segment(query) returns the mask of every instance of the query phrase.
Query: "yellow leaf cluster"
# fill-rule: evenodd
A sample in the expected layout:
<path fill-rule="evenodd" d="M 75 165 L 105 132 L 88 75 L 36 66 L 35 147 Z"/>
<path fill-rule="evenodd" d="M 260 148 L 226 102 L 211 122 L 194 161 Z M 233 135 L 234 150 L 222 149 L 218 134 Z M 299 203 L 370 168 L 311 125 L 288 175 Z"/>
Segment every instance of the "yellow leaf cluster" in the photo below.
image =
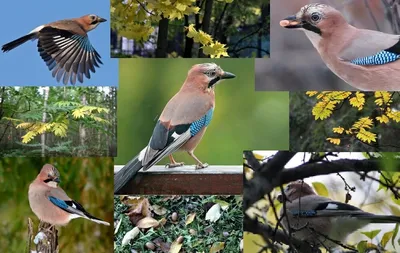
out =
<path fill-rule="evenodd" d="M 195 0 L 149 0 L 145 1 L 129 0 L 111 0 L 111 10 L 112 28 L 118 31 L 119 34 L 124 37 L 140 41 L 147 41 L 155 29 L 152 27 L 152 23 L 158 22 L 162 18 L 167 18 L 171 20 L 178 19 L 182 19 L 185 15 L 196 14 L 200 11 L 199 7 L 195 6 Z"/>
<path fill-rule="evenodd" d="M 391 96 L 392 98 L 392 94 L 390 92 L 384 91 L 377 91 L 373 93 L 376 99 L 375 102 L 378 106 L 390 105 L 390 104 L 392 101 Z"/>
<path fill-rule="evenodd" d="M 103 112 L 108 113 L 109 111 L 109 109 L 100 107 L 92 106 L 83 106 L 78 108 L 77 108 L 72 111 L 72 114 L 75 119 L 83 118 L 86 116 L 91 116 L 91 114 L 96 113 L 101 113 Z"/>
<path fill-rule="evenodd" d="M 50 123 L 36 122 L 25 122 L 20 124 L 16 126 L 17 130 L 18 128 L 28 130 L 28 132 L 20 138 L 22 138 L 22 143 L 28 143 L 33 140 L 35 136 L 42 134 L 46 132 L 53 132 L 56 136 L 65 137 L 67 136 L 67 128 L 68 130 L 67 120 L 62 121 L 64 122 L 54 122 Z"/>
<path fill-rule="evenodd" d="M 347 135 L 352 135 L 363 142 L 368 143 L 377 142 L 377 135 L 370 131 L 374 125 L 374 120 L 379 123 L 388 124 L 391 120 L 395 122 L 400 122 L 400 111 L 394 110 L 391 106 L 393 99 L 392 99 L 394 92 L 376 91 L 373 98 L 375 105 L 379 106 L 375 109 L 381 114 L 372 118 L 368 117 L 363 117 L 356 121 L 350 128 L 346 129 L 340 126 L 332 128 L 332 132 L 338 135 L 346 134 Z M 316 120 L 320 119 L 323 120 L 330 117 L 338 104 L 348 100 L 350 105 L 356 108 L 360 111 L 365 107 L 367 100 L 365 93 L 357 91 L 358 92 L 331 92 L 327 91 L 323 92 L 313 91 L 307 91 L 306 95 L 310 97 L 316 97 L 317 102 L 311 111 Z M 334 145 L 340 145 L 342 138 L 332 137 L 325 139 Z"/>
<path fill-rule="evenodd" d="M 350 98 L 350 105 L 352 105 L 354 107 L 358 108 L 358 110 L 362 110 L 365 103 L 365 97 L 364 99 L 365 94 L 357 91 L 354 97 Z"/>
<path fill-rule="evenodd" d="M 317 100 L 319 100 L 315 106 L 313 107 L 312 112 L 313 116 L 315 116 L 315 120 L 319 119 L 323 120 L 330 117 L 337 104 L 341 103 L 343 101 L 348 98 L 351 94 L 351 92 L 343 91 L 331 91 L 333 92 L 328 91 L 320 92 L 314 91 L 310 91 L 305 93 L 311 97 L 317 95 Z"/>
<path fill-rule="evenodd" d="M 64 115 L 61 117 L 57 117 L 54 122 L 43 122 L 39 121 L 35 122 L 22 122 L 17 125 L 16 128 L 26 130 L 26 134 L 21 137 L 23 143 L 28 143 L 33 140 L 36 136 L 49 132 L 53 133 L 56 136 L 63 137 L 67 137 L 67 132 L 69 124 L 69 120 Z M 92 106 L 82 106 L 72 110 L 72 114 L 75 119 L 79 119 L 87 117 L 97 122 L 104 124 L 109 124 L 109 121 L 100 117 L 94 114 L 99 113 L 108 113 L 110 109 L 100 107 Z"/>
<path fill-rule="evenodd" d="M 341 140 L 338 138 L 327 138 L 327 140 L 331 143 L 336 145 L 340 145 Z"/>
<path fill-rule="evenodd" d="M 221 43 L 217 41 L 214 42 L 211 36 L 208 34 L 200 30 L 196 30 L 193 24 L 192 24 L 187 27 L 186 26 L 187 33 L 187 37 L 192 38 L 193 38 L 194 42 L 199 43 L 202 45 L 203 53 L 210 56 L 212 58 L 229 57 L 227 50 L 226 45 Z"/>

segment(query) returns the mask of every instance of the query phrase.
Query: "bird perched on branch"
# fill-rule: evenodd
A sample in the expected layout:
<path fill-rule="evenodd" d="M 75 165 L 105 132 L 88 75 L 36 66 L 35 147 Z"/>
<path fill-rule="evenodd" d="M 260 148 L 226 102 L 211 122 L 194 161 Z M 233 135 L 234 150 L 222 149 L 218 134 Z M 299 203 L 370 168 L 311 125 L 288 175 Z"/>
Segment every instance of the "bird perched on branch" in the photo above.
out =
<path fill-rule="evenodd" d="M 366 29 L 359 29 L 349 24 L 339 11 L 330 6 L 323 4 L 310 4 L 301 8 L 299 12 L 280 21 L 280 25 L 286 28 L 293 29 L 297 28 L 303 30 L 316 49 L 327 66 L 339 77 L 352 86 L 364 90 L 390 90 L 392 91 L 400 89 L 400 35 L 394 35 Z"/>
<path fill-rule="evenodd" d="M 189 71 L 187 77 L 180 90 L 169 100 L 157 122 L 148 145 L 135 157 L 126 164 L 115 176 L 114 192 L 117 192 L 142 168 L 146 170 L 153 166 L 163 158 L 169 155 L 170 163 L 166 166 L 171 168 L 184 165 L 182 163 L 176 162 L 172 155 L 176 151 L 181 150 L 186 151 L 197 163 L 196 168 L 199 169 L 209 166 L 202 162 L 194 155 L 194 151 L 204 134 L 212 118 L 215 105 L 215 100 L 214 87 L 220 80 L 234 78 L 234 74 L 222 70 L 219 66 L 214 63 L 205 63 L 195 65 Z"/>
<path fill-rule="evenodd" d="M 78 18 L 62 20 L 39 26 L 26 35 L 21 37 L 2 46 L 2 51 L 7 52 L 30 40 L 38 40 L 37 47 L 41 57 L 46 63 L 50 71 L 52 71 L 52 76 L 56 78 L 59 83 L 62 78 L 64 84 L 75 84 L 77 79 L 82 84 L 84 76 L 90 80 L 90 72 L 95 73 L 95 68 L 102 64 L 99 54 L 90 43 L 87 33 L 95 28 L 101 23 L 107 20 L 92 14 Z"/>
<path fill-rule="evenodd" d="M 90 214 L 77 202 L 68 197 L 66 193 L 57 185 L 60 183 L 60 175 L 58 170 L 51 164 L 44 165 L 34 181 L 29 185 L 29 201 L 31 209 L 40 220 L 44 222 L 49 223 L 52 225 L 66 225 L 71 220 L 77 218 L 84 218 L 100 224 L 109 226 L 110 224 L 95 217 Z"/>
<path fill-rule="evenodd" d="M 317 195 L 311 187 L 311 186 L 300 180 L 288 184 L 282 195 L 278 196 L 278 200 L 282 202 L 285 201 L 286 209 L 282 208 L 281 215 L 287 215 L 282 220 L 282 224 L 289 232 L 289 224 L 292 235 L 299 240 L 304 240 L 316 246 L 332 249 L 337 248 L 346 238 L 350 234 L 354 232 L 358 229 L 370 223 L 400 223 L 400 217 L 389 215 L 377 215 L 366 212 L 354 206 L 332 200 L 328 198 Z"/>

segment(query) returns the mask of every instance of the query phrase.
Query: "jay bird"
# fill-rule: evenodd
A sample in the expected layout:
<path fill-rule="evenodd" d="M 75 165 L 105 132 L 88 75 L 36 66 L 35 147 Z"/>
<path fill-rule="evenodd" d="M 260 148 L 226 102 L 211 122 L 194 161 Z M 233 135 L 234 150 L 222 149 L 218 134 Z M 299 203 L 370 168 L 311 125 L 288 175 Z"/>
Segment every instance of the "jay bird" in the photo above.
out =
<path fill-rule="evenodd" d="M 52 71 L 52 76 L 56 78 L 59 83 L 62 78 L 64 84 L 75 84 L 77 79 L 82 84 L 84 75 L 90 80 L 90 71 L 95 73 L 95 67 L 99 67 L 102 63 L 100 59 L 101 57 L 91 44 L 88 37 L 87 33 L 95 28 L 101 23 L 107 20 L 96 15 L 88 15 L 78 18 L 62 20 L 39 26 L 26 35 L 21 37 L 2 46 L 2 51 L 7 52 L 30 40 L 38 40 L 37 47 L 41 57 L 46 63 L 50 71 Z"/>
<path fill-rule="evenodd" d="M 185 151 L 197 162 L 196 169 L 206 168 L 208 165 L 203 163 L 194 155 L 194 151 L 204 134 L 212 118 L 215 105 L 215 98 L 214 87 L 220 80 L 234 78 L 234 74 L 222 70 L 219 66 L 214 63 L 204 63 L 195 65 L 189 70 L 187 77 L 181 88 L 169 101 L 165 107 L 154 128 L 153 133 L 147 146 L 135 157 L 128 162 L 121 170 L 116 173 L 115 178 L 114 193 L 118 192 L 140 169 L 147 170 L 168 155 L 171 163 L 166 166 L 171 168 L 184 165 L 175 161 L 172 155 L 175 151 L 181 150 Z"/>
<path fill-rule="evenodd" d="M 36 178 L 29 186 L 29 201 L 31 209 L 40 220 L 44 222 L 49 223 L 52 225 L 66 225 L 70 220 L 81 217 L 97 223 L 109 226 L 110 224 L 95 217 L 90 214 L 77 202 L 68 197 L 66 193 L 57 185 L 60 183 L 60 175 L 58 170 L 51 164 L 45 164 Z"/>
<path fill-rule="evenodd" d="M 328 198 L 317 195 L 311 187 L 311 186 L 301 180 L 287 184 L 283 194 L 278 196 L 278 200 L 281 202 L 285 201 L 286 209 L 286 213 L 283 208 L 280 213 L 283 227 L 289 231 L 289 226 L 293 236 L 300 240 L 306 241 L 314 245 L 324 247 L 328 249 L 334 249 L 338 247 L 338 243 L 342 243 L 348 235 L 360 228 L 370 223 L 400 223 L 400 217 L 389 215 L 377 215 L 366 212 L 354 206 L 332 200 Z M 287 217 L 282 217 L 285 213 Z"/>
<path fill-rule="evenodd" d="M 322 59 L 331 71 L 353 87 L 363 90 L 390 90 L 392 91 L 400 89 L 400 35 L 394 35 L 366 29 L 359 29 L 347 23 L 341 13 L 332 7 L 324 4 L 310 4 L 301 8 L 298 13 L 285 19 L 280 21 L 281 26 L 287 28 L 298 28 L 304 31 L 307 36 L 319 53 Z"/>

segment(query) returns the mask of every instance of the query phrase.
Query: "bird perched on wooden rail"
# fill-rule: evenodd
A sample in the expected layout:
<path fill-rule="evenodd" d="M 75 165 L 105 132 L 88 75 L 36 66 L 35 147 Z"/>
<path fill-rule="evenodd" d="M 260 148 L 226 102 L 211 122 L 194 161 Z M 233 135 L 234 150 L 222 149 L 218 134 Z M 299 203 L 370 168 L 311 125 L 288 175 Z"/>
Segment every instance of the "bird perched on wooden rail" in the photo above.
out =
<path fill-rule="evenodd" d="M 224 79 L 235 78 L 234 74 L 225 71 L 220 67 L 214 63 L 195 64 L 189 71 L 187 77 L 180 90 L 169 100 L 157 122 L 148 145 L 135 157 L 128 162 L 121 170 L 116 173 L 114 180 L 114 193 L 118 192 L 140 169 L 147 170 L 168 155 L 171 163 L 166 166 L 171 168 L 184 165 L 182 163 L 176 162 L 172 155 L 176 151 L 181 150 L 185 151 L 197 162 L 196 169 L 204 168 L 208 166 L 206 163 L 202 163 L 194 154 L 194 150 L 199 143 L 212 119 L 215 103 L 215 95 L 214 91 L 215 85 Z"/>
<path fill-rule="evenodd" d="M 281 215 L 287 215 L 282 220 L 282 224 L 289 232 L 289 223 L 290 225 L 290 230 L 295 238 L 300 240 L 304 240 L 316 246 L 323 247 L 332 250 L 339 247 L 339 243 L 343 243 L 347 236 L 370 223 L 400 223 L 400 217 L 389 215 L 377 215 L 366 212 L 352 205 L 332 200 L 328 198 L 317 195 L 311 187 L 311 186 L 300 180 L 287 185 L 282 195 L 278 196 L 278 200 L 281 202 L 285 201 L 286 211 L 282 207 Z"/>
<path fill-rule="evenodd" d="M 7 52 L 17 47 L 30 40 L 38 40 L 37 47 L 41 57 L 46 63 L 50 71 L 52 71 L 52 76 L 56 78 L 59 83 L 62 80 L 64 84 L 75 84 L 77 79 L 82 84 L 85 75 L 90 80 L 90 72 L 95 73 L 95 68 L 102 64 L 100 56 L 90 42 L 87 33 L 95 28 L 101 23 L 107 20 L 96 15 L 91 14 L 78 18 L 62 20 L 39 26 L 26 35 L 21 37 L 2 46 L 2 51 Z"/>
<path fill-rule="evenodd" d="M 36 178 L 30 185 L 28 194 L 30 206 L 32 210 L 41 221 L 54 225 L 66 225 L 71 220 L 77 218 L 84 218 L 100 224 L 109 226 L 110 224 L 95 217 L 90 214 L 77 202 L 68 197 L 66 193 L 58 185 L 60 182 L 60 173 L 52 164 L 45 164 Z"/>
<path fill-rule="evenodd" d="M 332 7 L 324 4 L 310 4 L 301 8 L 299 12 L 280 21 L 280 25 L 285 28 L 303 30 L 307 36 L 319 53 L 322 59 L 331 71 L 353 87 L 364 90 L 388 90 L 392 91 L 400 89 L 400 35 L 387 34 L 378 31 L 363 29 L 359 29 L 349 24 L 340 12 Z"/>

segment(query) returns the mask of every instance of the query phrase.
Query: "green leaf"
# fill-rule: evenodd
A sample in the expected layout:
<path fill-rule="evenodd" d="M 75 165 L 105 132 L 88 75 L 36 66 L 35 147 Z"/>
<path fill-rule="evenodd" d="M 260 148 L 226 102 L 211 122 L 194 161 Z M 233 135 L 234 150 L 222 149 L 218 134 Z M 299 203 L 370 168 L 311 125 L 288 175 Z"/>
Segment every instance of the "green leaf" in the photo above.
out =
<path fill-rule="evenodd" d="M 396 238 L 396 237 L 398 233 L 399 228 L 399 224 L 396 224 L 394 231 L 394 233 L 392 237 L 392 244 L 395 249 L 394 239 Z"/>
<path fill-rule="evenodd" d="M 318 195 L 326 197 L 330 196 L 329 195 L 328 190 L 324 184 L 319 182 L 313 182 L 312 184 L 314 188 L 318 194 Z"/>
<path fill-rule="evenodd" d="M 390 232 L 386 232 L 383 236 L 381 240 L 381 244 L 383 248 L 385 248 L 388 241 L 393 237 L 394 233 L 394 231 L 388 231 Z"/>
<path fill-rule="evenodd" d="M 374 230 L 367 232 L 360 232 L 363 234 L 368 237 L 368 238 L 372 240 L 374 238 L 380 233 L 381 229 L 377 229 L 379 230 Z"/>
<path fill-rule="evenodd" d="M 363 240 L 365 241 L 360 241 L 357 246 L 357 251 L 360 253 L 365 253 L 365 252 L 367 248 L 367 241 Z"/>

